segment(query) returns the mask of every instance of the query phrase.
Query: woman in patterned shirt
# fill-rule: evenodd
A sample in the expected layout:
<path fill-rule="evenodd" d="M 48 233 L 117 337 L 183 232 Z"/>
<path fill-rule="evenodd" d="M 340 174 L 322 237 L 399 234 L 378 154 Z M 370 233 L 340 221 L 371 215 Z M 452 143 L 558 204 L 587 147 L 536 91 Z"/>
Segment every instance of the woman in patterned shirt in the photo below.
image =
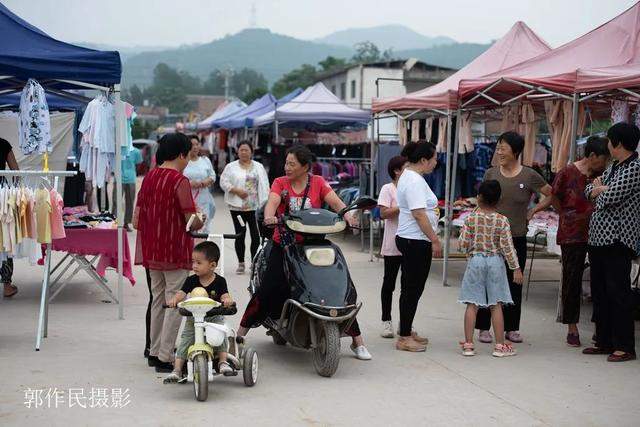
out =
<path fill-rule="evenodd" d="M 468 255 L 469 259 L 462 283 L 459 301 L 467 305 L 464 320 L 465 341 L 461 345 L 465 356 L 475 356 L 473 340 L 474 328 L 479 307 L 489 307 L 496 341 L 493 357 L 515 356 L 516 352 L 511 345 L 504 342 L 504 320 L 502 310 L 502 304 L 513 304 L 506 272 L 505 261 L 513 272 L 513 282 L 522 285 L 523 275 L 519 265 L 513 243 L 508 219 L 495 211 L 501 195 L 501 186 L 497 180 L 487 180 L 480 185 L 478 199 L 479 208 L 466 218 L 460 237 L 460 249 Z"/>

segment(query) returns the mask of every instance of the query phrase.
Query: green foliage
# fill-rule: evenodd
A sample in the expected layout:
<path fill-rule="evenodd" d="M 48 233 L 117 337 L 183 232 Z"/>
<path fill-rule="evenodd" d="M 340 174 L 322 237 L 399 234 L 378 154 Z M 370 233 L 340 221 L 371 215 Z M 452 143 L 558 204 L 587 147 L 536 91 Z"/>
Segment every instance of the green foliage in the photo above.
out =
<path fill-rule="evenodd" d="M 315 82 L 318 71 L 314 65 L 304 64 L 302 66 L 287 73 L 273 85 L 272 92 L 277 99 L 289 93 L 299 87 L 301 88 L 305 88 L 311 85 Z"/>
<path fill-rule="evenodd" d="M 131 104 L 135 106 L 139 106 L 143 104 L 144 100 L 144 95 L 142 91 L 137 85 L 133 85 L 128 91 L 128 97 L 127 101 L 131 103 Z"/>
<path fill-rule="evenodd" d="M 132 137 L 135 141 L 135 139 L 148 139 L 150 134 L 157 129 L 157 123 L 146 122 L 142 122 L 139 120 L 134 120 L 132 126 Z"/>
<path fill-rule="evenodd" d="M 344 68 L 350 63 L 346 59 L 333 57 L 334 56 L 326 56 L 328 57 L 318 63 L 322 72 L 327 72 Z"/>
<path fill-rule="evenodd" d="M 265 88 L 260 87 L 252 89 L 245 94 L 243 98 L 240 98 L 247 104 L 249 104 L 255 100 L 259 98 L 260 98 L 268 93 L 268 90 Z"/>

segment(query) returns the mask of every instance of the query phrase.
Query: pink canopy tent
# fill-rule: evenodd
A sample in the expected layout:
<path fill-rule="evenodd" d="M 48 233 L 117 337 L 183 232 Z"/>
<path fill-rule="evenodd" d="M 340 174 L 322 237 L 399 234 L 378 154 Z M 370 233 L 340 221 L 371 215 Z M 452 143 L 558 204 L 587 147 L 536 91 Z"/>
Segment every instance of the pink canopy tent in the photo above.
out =
<path fill-rule="evenodd" d="M 510 67 L 551 50 L 548 44 L 543 40 L 524 23 L 519 21 L 500 39 L 495 42 L 490 48 L 463 68 L 443 81 L 437 84 L 424 89 L 401 97 L 382 99 L 374 99 L 372 110 L 378 112 L 389 110 L 420 109 L 432 109 L 455 110 L 458 106 L 458 85 L 461 80 L 476 78 L 506 68 Z"/>
<path fill-rule="evenodd" d="M 568 96 L 585 89 L 594 90 L 624 86 L 630 83 L 625 80 L 634 75 L 637 84 L 640 67 L 640 1 L 615 18 L 586 34 L 560 47 L 512 67 L 478 78 L 460 80 L 459 93 L 464 107 L 491 104 L 502 104 L 516 97 L 531 93 L 538 92 Z"/>

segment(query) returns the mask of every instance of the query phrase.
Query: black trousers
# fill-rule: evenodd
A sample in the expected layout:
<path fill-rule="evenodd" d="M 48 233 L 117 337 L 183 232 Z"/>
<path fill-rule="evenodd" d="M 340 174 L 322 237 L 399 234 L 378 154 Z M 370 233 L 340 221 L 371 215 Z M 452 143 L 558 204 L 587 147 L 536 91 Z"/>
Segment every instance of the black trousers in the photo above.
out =
<path fill-rule="evenodd" d="M 383 282 L 381 291 L 382 321 L 391 321 L 392 319 L 391 313 L 393 293 L 394 292 L 397 278 L 402 262 L 402 256 L 384 256 L 384 271 Z"/>
<path fill-rule="evenodd" d="M 0 269 L 0 275 L 1 279 L 0 281 L 4 284 L 8 284 L 12 282 L 12 279 L 14 268 L 13 258 L 9 258 L 2 262 Z"/>
<path fill-rule="evenodd" d="M 402 265 L 400 307 L 400 336 L 406 337 L 411 335 L 413 322 L 419 301 L 424 290 L 429 273 L 432 259 L 432 246 L 430 242 L 423 240 L 406 239 L 396 235 L 396 245 L 402 254 Z"/>
<path fill-rule="evenodd" d="M 149 293 L 149 300 L 146 312 L 145 345 L 145 352 L 148 353 L 150 349 L 150 335 L 151 313 L 151 309 L 153 298 L 151 290 L 151 283 L 150 270 L 147 268 L 145 268 L 147 285 Z"/>
<path fill-rule="evenodd" d="M 230 212 L 234 226 L 235 233 L 240 235 L 235 241 L 235 250 L 239 262 L 244 262 L 246 249 L 245 244 L 246 229 L 249 228 L 251 240 L 250 250 L 252 259 L 254 258 L 260 243 L 260 239 L 258 227 L 256 219 L 256 211 L 239 211 L 231 210 Z M 243 227 L 237 217 L 240 216 L 245 224 Z"/>
<path fill-rule="evenodd" d="M 586 256 L 588 247 L 586 243 L 563 244 L 561 247 L 562 271 L 561 306 L 560 320 L 565 324 L 575 324 L 579 323 L 580 311 L 580 301 L 582 290 L 582 281 Z"/>
<path fill-rule="evenodd" d="M 631 274 L 631 263 L 634 256 L 633 251 L 620 243 L 612 245 L 596 247 L 589 247 L 589 251 L 591 282 L 594 315 L 596 322 L 596 347 L 615 351 L 622 351 L 635 354 L 634 326 L 630 272 Z"/>
<path fill-rule="evenodd" d="M 507 267 L 507 275 L 511 296 L 514 304 L 510 305 L 506 305 L 502 306 L 504 318 L 504 328 L 505 332 L 519 331 L 520 327 L 522 296 L 522 285 L 513 282 L 513 271 Z M 512 238 L 520 268 L 524 272 L 527 256 L 527 245 L 526 236 Z M 476 320 L 476 329 L 483 330 L 489 330 L 491 325 L 491 316 L 489 308 L 479 308 Z"/>

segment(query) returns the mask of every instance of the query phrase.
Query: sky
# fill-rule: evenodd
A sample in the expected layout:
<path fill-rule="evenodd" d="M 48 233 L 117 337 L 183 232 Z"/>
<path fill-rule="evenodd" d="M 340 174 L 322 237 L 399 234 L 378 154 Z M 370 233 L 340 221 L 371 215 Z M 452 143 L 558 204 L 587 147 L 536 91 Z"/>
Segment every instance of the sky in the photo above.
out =
<path fill-rule="evenodd" d="M 401 24 L 427 36 L 448 36 L 458 41 L 484 43 L 500 38 L 518 19 L 523 21 L 555 48 L 604 23 L 633 5 L 637 0 L 408 0 L 397 1 L 361 0 L 77 0 L 0 0 L 10 10 L 55 38 L 69 42 L 86 42 L 126 47 L 145 46 L 177 46 L 187 44 L 206 43 L 249 27 L 252 8 L 255 4 L 257 26 L 302 39 L 315 39 L 341 29 L 392 24 Z"/>

